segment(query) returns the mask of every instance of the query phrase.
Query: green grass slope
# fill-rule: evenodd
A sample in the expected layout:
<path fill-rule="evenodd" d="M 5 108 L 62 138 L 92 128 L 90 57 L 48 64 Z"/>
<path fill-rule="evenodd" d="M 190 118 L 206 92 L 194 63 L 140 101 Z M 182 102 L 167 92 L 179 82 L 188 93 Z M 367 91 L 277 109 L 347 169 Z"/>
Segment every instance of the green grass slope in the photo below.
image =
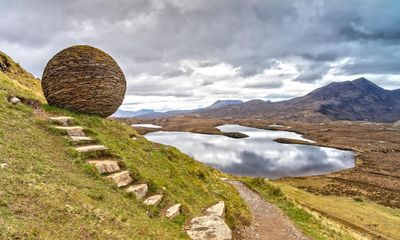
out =
<path fill-rule="evenodd" d="M 200 215 L 203 209 L 220 200 L 224 200 L 227 205 L 227 220 L 231 228 L 249 221 L 249 212 L 237 193 L 231 186 L 219 179 L 220 173 L 194 160 L 171 147 L 153 143 L 140 136 L 135 141 L 130 138 L 138 135 L 131 127 L 116 121 L 70 112 L 45 105 L 36 110 L 25 104 L 12 105 L 6 99 L 11 96 L 18 96 L 25 99 L 34 99 L 44 103 L 40 88 L 40 82 L 16 64 L 4 54 L 0 52 L 0 162 L 1 166 L 0 171 L 0 239 L 188 239 L 183 228 L 185 222 L 194 216 Z M 126 168 L 132 172 L 138 182 L 147 182 L 152 193 L 162 193 L 165 197 L 160 206 L 149 208 L 138 202 L 132 194 L 128 194 L 100 176 L 94 168 L 86 163 L 79 155 L 75 154 L 67 138 L 51 128 L 46 115 L 69 115 L 75 118 L 76 123 L 87 129 L 88 133 L 110 149 L 112 153 L 119 156 Z M 162 209 L 174 203 L 182 203 L 182 215 L 171 221 L 163 217 Z"/>
<path fill-rule="evenodd" d="M 316 240 L 343 240 L 364 239 L 360 235 L 338 223 L 330 221 L 326 218 L 313 211 L 304 208 L 299 205 L 276 185 L 270 181 L 266 181 L 262 178 L 241 178 L 242 181 L 249 187 L 260 194 L 265 200 L 277 206 L 293 221 L 296 226 L 304 232 L 306 236 Z"/>

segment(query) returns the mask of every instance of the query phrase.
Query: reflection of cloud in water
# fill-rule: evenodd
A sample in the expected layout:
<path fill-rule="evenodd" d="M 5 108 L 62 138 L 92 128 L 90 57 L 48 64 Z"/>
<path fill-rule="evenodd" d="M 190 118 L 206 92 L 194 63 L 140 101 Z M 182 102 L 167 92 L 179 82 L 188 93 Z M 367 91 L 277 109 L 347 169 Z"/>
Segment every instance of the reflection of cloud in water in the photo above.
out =
<path fill-rule="evenodd" d="M 325 148 L 303 145 L 293 145 L 274 142 L 273 139 L 280 137 L 288 137 L 288 133 L 290 133 L 291 138 L 301 139 L 301 136 L 295 133 L 278 131 L 271 131 L 238 126 L 239 125 L 228 125 L 228 129 L 221 128 L 225 131 L 235 131 L 242 132 L 250 136 L 248 138 L 240 139 L 234 139 L 223 136 L 197 134 L 182 132 L 156 132 L 145 135 L 147 138 L 152 141 L 174 146 L 198 160 L 226 172 L 244 175 L 259 176 L 274 178 L 289 176 L 312 175 L 330 172 L 352 167 L 354 166 L 353 153 L 330 148 Z"/>

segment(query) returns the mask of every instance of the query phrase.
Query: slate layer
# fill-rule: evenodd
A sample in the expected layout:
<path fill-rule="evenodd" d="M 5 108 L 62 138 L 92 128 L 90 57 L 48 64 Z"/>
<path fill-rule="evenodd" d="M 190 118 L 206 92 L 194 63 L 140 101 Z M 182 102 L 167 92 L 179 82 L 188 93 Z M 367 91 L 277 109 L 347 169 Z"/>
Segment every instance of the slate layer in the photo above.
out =
<path fill-rule="evenodd" d="M 77 45 L 65 49 L 54 56 L 47 64 L 42 77 L 42 86 L 44 94 L 49 104 L 75 111 L 80 112 L 99 115 L 103 117 L 109 116 L 115 112 L 122 103 L 126 89 L 126 81 L 123 72 L 116 62 L 111 56 L 99 49 L 85 45 Z"/>

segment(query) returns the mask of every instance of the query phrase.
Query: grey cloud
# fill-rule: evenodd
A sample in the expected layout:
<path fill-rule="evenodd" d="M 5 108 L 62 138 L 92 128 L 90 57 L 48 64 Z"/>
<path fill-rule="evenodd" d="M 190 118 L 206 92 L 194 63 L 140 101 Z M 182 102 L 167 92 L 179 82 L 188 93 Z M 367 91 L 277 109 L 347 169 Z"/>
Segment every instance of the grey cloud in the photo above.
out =
<path fill-rule="evenodd" d="M 308 63 L 303 66 L 298 66 L 298 69 L 301 71 L 299 75 L 293 80 L 296 81 L 306 83 L 312 83 L 318 80 L 321 80 L 325 74 L 329 71 L 330 67 L 325 63 L 317 62 L 311 62 L 313 63 Z"/>
<path fill-rule="evenodd" d="M 73 44 L 90 44 L 100 48 L 111 54 L 119 63 L 127 76 L 137 76 L 143 73 L 169 80 L 159 86 L 152 87 L 140 82 L 134 77 L 129 78 L 128 85 L 129 89 L 128 94 L 135 95 L 157 94 L 155 95 L 177 94 L 188 101 L 194 96 L 189 92 L 215 92 L 221 96 L 232 96 L 231 81 L 240 81 L 261 73 L 266 69 L 275 66 L 275 60 L 283 60 L 294 57 L 303 60 L 299 76 L 293 80 L 303 83 L 312 83 L 324 77 L 331 68 L 331 63 L 342 59 L 351 58 L 352 62 L 343 67 L 337 74 L 349 75 L 360 74 L 399 74 L 400 52 L 400 31 L 398 25 L 400 21 L 400 3 L 396 0 L 379 1 L 349 0 L 326 1 L 314 0 L 299 1 L 295 0 L 268 1 L 260 0 L 193 0 L 189 1 L 173 0 L 123 0 L 119 1 L 97 0 L 81 0 L 61 1 L 39 0 L 35 1 L 23 0 L 6 1 L 0 0 L 2 23 L 0 27 L 0 50 L 8 49 L 16 56 L 16 60 L 39 77 L 47 61 L 58 51 Z M 193 81 L 192 71 L 180 71 L 181 60 L 193 60 L 198 62 L 200 67 L 208 67 L 221 63 L 225 63 L 239 69 L 240 77 L 232 79 L 217 79 L 211 77 L 184 89 L 180 87 L 183 76 L 188 81 Z M 257 81 L 241 94 L 250 95 L 256 86 L 268 88 L 268 83 Z M 212 89 L 217 87 L 216 81 L 224 83 L 226 87 L 222 89 Z M 164 90 L 177 88 L 176 92 Z"/>
<path fill-rule="evenodd" d="M 192 89 L 186 86 L 178 86 L 180 85 L 174 86 L 173 82 L 165 80 L 153 79 L 146 79 L 139 81 L 135 82 L 135 84 L 129 84 L 127 90 L 127 95 L 142 96 L 161 96 L 178 97 L 182 98 L 183 97 L 191 97 L 195 95 Z"/>
<path fill-rule="evenodd" d="M 197 64 L 201 67 L 211 67 L 216 65 L 220 63 L 213 61 L 202 61 Z"/>
<path fill-rule="evenodd" d="M 3 22 L 0 32 L 3 40 L 17 44 L 38 46 L 52 44 L 58 49 L 62 42 L 55 43 L 57 37 L 67 44 L 72 44 L 84 41 L 107 49 L 121 58 L 132 73 L 146 72 L 151 73 L 169 72 L 164 63 L 173 63 L 186 58 L 196 58 L 204 61 L 203 65 L 215 64 L 222 61 L 241 68 L 242 77 L 253 76 L 269 66 L 270 59 L 284 57 L 288 55 L 298 55 L 318 61 L 332 61 L 347 54 L 342 52 L 334 53 L 336 49 L 327 49 L 327 52 L 313 52 L 330 41 L 340 45 L 348 40 L 357 45 L 363 45 L 363 42 L 353 42 L 358 39 L 397 39 L 399 35 L 397 24 L 400 19 L 396 13 L 399 8 L 397 1 L 387 1 L 383 4 L 361 1 L 341 1 L 318 3 L 320 1 L 308 1 L 301 4 L 293 0 L 277 1 L 263 1 L 259 0 L 243 1 L 193 1 L 189 2 L 173 1 L 119 1 L 118 4 L 108 1 L 71 1 L 63 2 L 41 0 L 43 1 L 16 1 L 1 4 L 7 6 L 1 10 Z M 80 36 L 80 33 L 86 33 L 85 24 L 94 31 L 94 35 Z M 392 19 L 385 21 L 377 21 L 389 15 Z M 362 52 L 355 52 L 356 55 L 362 56 Z"/>
<path fill-rule="evenodd" d="M 273 93 L 266 95 L 266 98 L 279 99 L 285 99 L 289 98 L 298 97 L 297 95 L 286 93 L 285 92 L 281 93 L 277 92 L 279 93 Z"/>
<path fill-rule="evenodd" d="M 246 84 L 245 87 L 252 88 L 263 88 L 268 89 L 281 88 L 283 85 L 283 81 L 281 80 L 265 80 L 261 82 L 250 83 Z"/>
<path fill-rule="evenodd" d="M 321 71 L 321 69 L 312 69 L 314 70 L 308 69 L 310 70 L 307 70 L 302 73 L 297 77 L 293 80 L 296 81 L 306 83 L 314 82 L 318 80 L 322 79 L 323 75 L 324 75 L 325 71 Z"/>
<path fill-rule="evenodd" d="M 161 75 L 167 78 L 179 77 L 180 76 L 188 75 L 194 71 L 183 71 L 180 69 L 175 69 L 177 70 L 172 70 L 162 73 Z"/>
<path fill-rule="evenodd" d="M 183 92 L 171 90 L 166 90 L 168 91 L 144 91 L 130 92 L 134 95 L 139 96 L 161 96 L 178 97 L 192 97 L 194 94 L 191 92 Z"/>
<path fill-rule="evenodd" d="M 337 54 L 336 54 L 332 52 L 314 53 L 313 53 L 309 52 L 311 53 L 306 53 L 300 54 L 301 57 L 308 60 L 322 62 L 328 62 L 333 61 L 337 59 Z"/>
<path fill-rule="evenodd" d="M 360 59 L 354 62 L 346 64 L 341 70 L 341 73 L 348 74 L 389 74 L 387 73 L 394 74 L 400 74 L 400 59 L 389 55 L 385 56 L 380 56 L 374 59 L 368 58 L 364 59 Z M 380 61 L 376 61 L 378 58 Z"/>
<path fill-rule="evenodd" d="M 204 86 L 208 86 L 213 84 L 214 83 L 214 79 L 203 79 L 201 85 Z"/>

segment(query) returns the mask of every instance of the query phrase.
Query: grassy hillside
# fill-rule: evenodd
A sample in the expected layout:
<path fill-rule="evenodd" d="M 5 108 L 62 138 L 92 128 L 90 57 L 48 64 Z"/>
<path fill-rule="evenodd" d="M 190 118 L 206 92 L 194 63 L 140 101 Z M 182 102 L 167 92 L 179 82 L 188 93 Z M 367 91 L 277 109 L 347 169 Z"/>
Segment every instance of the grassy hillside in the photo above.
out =
<path fill-rule="evenodd" d="M 40 82 L 16 64 L 8 57 L 0 52 L 0 165 L 0 239 L 188 239 L 183 229 L 184 222 L 194 216 L 199 215 L 203 209 L 220 200 L 224 200 L 227 205 L 227 220 L 231 227 L 242 224 L 249 220 L 249 212 L 235 190 L 228 184 L 219 179 L 220 173 L 200 163 L 181 153 L 175 148 L 152 143 L 139 135 L 137 141 L 130 138 L 138 134 L 130 127 L 122 123 L 97 117 L 74 113 L 44 105 L 37 110 L 25 104 L 12 105 L 6 100 L 11 96 L 17 96 L 24 99 L 35 99 L 44 104 L 44 100 L 40 90 Z M 120 156 L 125 167 L 132 172 L 136 180 L 149 183 L 150 191 L 164 194 L 165 198 L 160 207 L 147 208 L 136 200 L 133 196 L 118 188 L 112 183 L 101 177 L 93 167 L 85 163 L 72 149 L 68 140 L 57 131 L 53 131 L 47 119 L 47 115 L 69 115 L 75 118 L 76 123 L 88 129 L 90 135 L 99 140 L 115 154 Z M 181 203 L 183 214 L 172 221 L 164 218 L 161 209 L 173 203 Z"/>
<path fill-rule="evenodd" d="M 9 56 L 0 51 L 0 90 L 4 95 L 8 96 L 12 95 L 13 96 L 17 95 L 21 97 L 36 99 L 42 102 L 46 101 L 45 100 L 42 94 L 41 88 L 40 81 L 33 76 L 33 75 L 29 73 L 18 64 L 13 61 Z"/>
<path fill-rule="evenodd" d="M 316 195 L 296 188 L 284 183 L 275 183 L 259 178 L 241 178 L 247 185 L 258 193 L 269 202 L 279 207 L 305 234 L 313 239 L 319 239 L 323 240 L 328 239 L 363 239 L 364 237 L 368 239 L 399 239 L 400 233 L 398 227 L 400 223 L 400 210 L 390 208 L 371 202 L 355 198 Z"/>
<path fill-rule="evenodd" d="M 262 178 L 242 178 L 241 180 L 252 189 L 260 194 L 264 199 L 280 208 L 295 224 L 300 229 L 309 237 L 316 240 L 346 240 L 359 239 L 359 235 L 352 232 L 354 231 L 349 231 L 340 224 L 328 220 L 317 213 L 303 208 L 293 200 L 286 195 L 280 188 L 270 181 L 266 181 Z"/>
<path fill-rule="evenodd" d="M 394 208 L 389 208 L 379 204 L 370 201 L 366 201 L 359 198 L 355 198 L 331 196 L 326 196 L 316 195 L 299 189 L 286 184 L 279 183 L 278 186 L 282 189 L 283 193 L 292 198 L 295 199 L 302 205 L 317 212 L 323 213 L 327 216 L 355 229 L 362 232 L 365 232 L 377 238 L 390 239 L 400 239 L 400 217 L 400 209 Z"/>

